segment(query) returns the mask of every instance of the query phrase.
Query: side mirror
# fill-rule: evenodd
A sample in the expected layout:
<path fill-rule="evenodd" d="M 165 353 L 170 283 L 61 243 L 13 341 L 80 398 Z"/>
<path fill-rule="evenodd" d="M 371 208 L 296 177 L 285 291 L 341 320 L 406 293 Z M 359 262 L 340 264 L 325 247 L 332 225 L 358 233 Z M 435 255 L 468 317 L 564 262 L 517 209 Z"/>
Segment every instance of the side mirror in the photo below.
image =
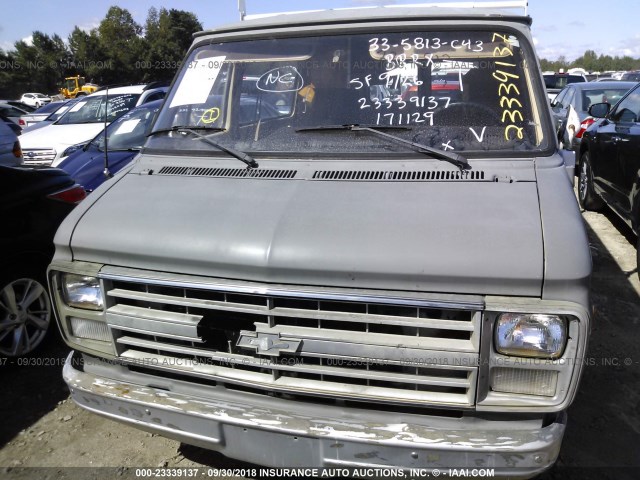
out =
<path fill-rule="evenodd" d="M 608 103 L 597 103 L 591 105 L 588 110 L 588 113 L 592 116 L 596 118 L 603 118 L 607 116 L 611 109 L 611 105 Z"/>

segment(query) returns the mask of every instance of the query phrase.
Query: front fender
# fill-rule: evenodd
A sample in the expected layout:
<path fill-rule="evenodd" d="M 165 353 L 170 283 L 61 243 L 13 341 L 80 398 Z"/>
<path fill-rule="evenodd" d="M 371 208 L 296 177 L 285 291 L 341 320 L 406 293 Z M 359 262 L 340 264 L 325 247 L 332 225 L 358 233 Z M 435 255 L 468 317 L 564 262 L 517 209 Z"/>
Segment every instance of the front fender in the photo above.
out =
<path fill-rule="evenodd" d="M 639 170 L 635 181 L 630 194 L 631 198 L 631 223 L 633 231 L 636 235 L 640 235 L 640 170 Z"/>

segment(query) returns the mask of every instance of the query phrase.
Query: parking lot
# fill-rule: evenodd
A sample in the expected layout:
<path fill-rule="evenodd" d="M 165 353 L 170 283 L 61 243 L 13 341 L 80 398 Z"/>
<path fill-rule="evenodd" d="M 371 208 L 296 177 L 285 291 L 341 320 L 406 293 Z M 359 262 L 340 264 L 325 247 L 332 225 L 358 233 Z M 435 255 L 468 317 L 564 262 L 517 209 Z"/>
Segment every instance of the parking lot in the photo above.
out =
<path fill-rule="evenodd" d="M 636 269 L 634 236 L 611 212 L 601 213 L 583 212 L 589 236 L 594 268 L 592 295 L 595 313 L 585 372 L 577 399 L 569 410 L 569 422 L 559 459 L 555 467 L 540 479 L 634 479 L 640 472 L 640 391 L 636 388 L 640 381 L 640 285 Z M 0 371 L 4 385 L 4 400 L 0 412 L 3 424 L 0 430 L 0 467 L 3 475 L 15 478 L 32 478 L 35 472 L 29 467 L 49 467 L 37 473 L 41 478 L 58 476 L 62 478 L 114 478 L 114 472 L 126 478 L 135 478 L 135 467 L 190 467 L 241 468 L 245 466 L 217 454 L 124 426 L 81 410 L 68 399 L 68 391 L 61 378 L 61 365 L 69 349 L 55 340 L 36 356 L 20 361 L 7 362 Z M 68 470 L 64 467 L 89 467 L 89 469 Z M 94 467 L 113 467 L 99 470 Z"/>

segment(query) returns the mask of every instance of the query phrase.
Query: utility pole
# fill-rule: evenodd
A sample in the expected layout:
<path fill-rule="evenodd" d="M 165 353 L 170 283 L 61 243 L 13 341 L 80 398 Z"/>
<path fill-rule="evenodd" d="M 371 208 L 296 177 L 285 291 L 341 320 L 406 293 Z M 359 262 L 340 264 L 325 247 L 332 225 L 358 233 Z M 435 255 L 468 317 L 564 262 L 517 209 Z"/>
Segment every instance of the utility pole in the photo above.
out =
<path fill-rule="evenodd" d="M 242 21 L 243 21 L 246 15 L 246 1 L 244 0 L 238 0 L 238 8 L 241 22 Z"/>

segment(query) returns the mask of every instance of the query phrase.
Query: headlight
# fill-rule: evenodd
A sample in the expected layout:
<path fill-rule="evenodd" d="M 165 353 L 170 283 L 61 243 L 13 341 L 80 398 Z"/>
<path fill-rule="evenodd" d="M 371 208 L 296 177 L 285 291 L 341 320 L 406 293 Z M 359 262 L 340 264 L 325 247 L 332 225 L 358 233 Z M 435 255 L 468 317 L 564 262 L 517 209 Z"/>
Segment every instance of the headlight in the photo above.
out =
<path fill-rule="evenodd" d="M 497 317 L 494 334 L 494 341 L 497 352 L 506 355 L 525 357 L 544 358 L 556 359 L 561 356 L 565 348 L 567 337 L 567 329 L 565 319 L 555 315 L 504 313 Z"/>
<path fill-rule="evenodd" d="M 62 273 L 62 290 L 64 302 L 69 306 L 82 309 L 95 310 L 102 310 L 104 305 L 102 293 L 99 280 L 95 277 L 68 273 Z"/>

